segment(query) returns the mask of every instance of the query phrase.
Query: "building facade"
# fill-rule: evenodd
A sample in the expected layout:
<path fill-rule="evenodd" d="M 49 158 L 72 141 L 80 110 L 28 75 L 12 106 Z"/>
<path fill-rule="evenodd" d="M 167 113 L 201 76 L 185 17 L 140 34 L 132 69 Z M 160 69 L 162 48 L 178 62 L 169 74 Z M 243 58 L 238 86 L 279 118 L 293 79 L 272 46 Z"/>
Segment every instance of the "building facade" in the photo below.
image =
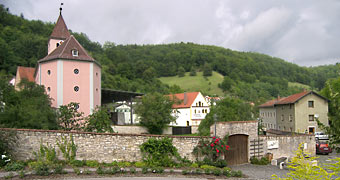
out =
<path fill-rule="evenodd" d="M 322 131 L 317 124 L 317 119 L 322 123 L 327 126 L 329 126 L 328 115 L 328 99 L 327 99 L 313 91 L 306 91 L 289 96 L 269 101 L 259 106 L 260 116 L 263 126 L 268 129 L 274 129 L 284 131 L 294 132 L 301 133 L 314 133 L 317 131 Z"/>

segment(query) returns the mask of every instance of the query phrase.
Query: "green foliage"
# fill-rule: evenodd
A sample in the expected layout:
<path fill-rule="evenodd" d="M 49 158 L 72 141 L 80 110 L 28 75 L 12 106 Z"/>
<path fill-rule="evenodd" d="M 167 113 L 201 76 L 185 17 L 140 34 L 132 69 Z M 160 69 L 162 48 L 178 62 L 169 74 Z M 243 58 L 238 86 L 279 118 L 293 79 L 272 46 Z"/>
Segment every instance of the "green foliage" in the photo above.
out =
<path fill-rule="evenodd" d="M 172 106 L 174 103 L 174 101 L 171 101 L 168 97 L 158 93 L 153 93 L 155 94 L 150 94 L 143 96 L 141 101 L 136 107 L 136 112 L 140 117 L 140 125 L 146 127 L 149 133 L 152 134 L 162 134 L 164 128 L 168 126 L 169 123 L 175 121 L 175 116 L 174 118 L 171 114 L 172 110 Z"/>
<path fill-rule="evenodd" d="M 222 170 L 222 174 L 226 176 L 226 177 L 230 177 L 231 175 L 231 170 L 232 172 L 231 168 L 227 167 L 224 167 Z"/>
<path fill-rule="evenodd" d="M 148 167 L 142 167 L 142 174 L 147 174 L 149 170 Z"/>
<path fill-rule="evenodd" d="M 78 111 L 79 103 L 72 102 L 66 105 L 61 105 L 59 108 L 58 118 L 58 122 L 61 126 L 61 130 L 62 129 L 66 131 L 77 130 L 81 130 L 81 126 L 82 126 L 81 122 L 83 119 L 83 114 L 85 113 Z"/>
<path fill-rule="evenodd" d="M 213 174 L 216 176 L 220 176 L 222 174 L 221 169 L 217 168 L 216 167 L 213 171 Z"/>
<path fill-rule="evenodd" d="M 144 162 L 136 162 L 135 165 L 138 169 L 139 168 L 147 167 L 147 164 Z"/>
<path fill-rule="evenodd" d="M 242 177 L 242 171 L 239 170 L 237 171 L 232 170 L 230 174 L 231 177 Z"/>
<path fill-rule="evenodd" d="M 175 163 L 173 159 L 173 157 L 175 157 L 179 160 L 179 155 L 177 151 L 176 147 L 174 147 L 172 143 L 172 139 L 165 137 L 167 138 L 162 138 L 158 139 L 154 138 L 150 138 L 140 146 L 140 149 L 142 153 L 143 159 L 148 165 L 153 166 L 161 166 L 170 167 L 174 165 Z"/>
<path fill-rule="evenodd" d="M 182 174 L 185 175 L 189 174 L 190 173 L 186 170 L 182 170 Z"/>
<path fill-rule="evenodd" d="M 252 108 L 250 104 L 245 102 L 240 99 L 236 98 L 226 97 L 225 98 L 217 102 L 216 106 L 212 106 L 210 110 L 210 113 L 206 115 L 205 119 L 201 121 L 201 122 L 198 129 L 200 135 L 207 136 L 211 135 L 210 134 L 210 126 L 214 124 L 214 114 L 218 115 L 217 116 L 217 122 L 234 121 L 248 121 L 253 120 L 252 113 Z"/>
<path fill-rule="evenodd" d="M 0 127 L 15 128 L 40 129 L 57 129 L 58 125 L 56 121 L 56 116 L 55 112 L 51 107 L 51 102 L 49 96 L 45 92 L 44 87 L 31 82 L 29 82 L 24 78 L 19 85 L 23 89 L 17 92 L 12 85 L 8 84 L 7 78 L 1 75 L 0 76 L 0 102 L 2 102 L 1 106 L 2 110 L 0 112 Z M 5 106 L 2 106 L 4 102 Z"/>
<path fill-rule="evenodd" d="M 296 152 L 296 156 L 292 158 L 290 162 L 288 164 L 288 168 L 290 169 L 289 173 L 286 174 L 284 178 L 280 178 L 276 175 L 273 175 L 273 179 L 283 180 L 287 180 L 300 179 L 309 180 L 320 179 L 320 180 L 324 179 L 326 180 L 333 179 L 333 176 L 337 175 L 339 172 L 340 158 L 335 159 L 336 163 L 331 163 L 323 167 L 317 165 L 312 163 L 313 160 L 317 159 L 317 157 L 308 156 L 308 153 L 304 152 L 303 148 L 303 144 L 301 143 L 298 148 Z"/>
<path fill-rule="evenodd" d="M 225 76 L 222 83 L 219 84 L 219 89 L 220 87 L 223 91 L 227 91 L 231 90 L 231 89 L 235 84 L 235 83 L 230 77 L 226 76 Z"/>
<path fill-rule="evenodd" d="M 212 68 L 210 64 L 206 63 L 205 63 L 203 67 L 203 76 L 207 77 L 208 76 L 212 76 Z"/>
<path fill-rule="evenodd" d="M 178 69 L 178 73 L 177 73 L 179 77 L 183 77 L 185 74 L 185 70 L 181 65 Z"/>
<path fill-rule="evenodd" d="M 327 81 L 324 89 L 322 89 L 321 94 L 329 100 L 330 100 L 328 105 L 329 107 L 329 112 L 328 114 L 330 127 L 323 124 L 317 119 L 318 123 L 319 126 L 325 130 L 326 134 L 330 135 L 329 136 L 330 144 L 337 152 L 340 152 L 340 146 L 339 148 L 340 142 L 340 92 L 340 78 L 336 78 L 338 79 L 331 79 Z"/>
<path fill-rule="evenodd" d="M 98 161 L 94 160 L 86 160 L 86 166 L 91 167 L 99 167 L 99 165 L 100 165 Z"/>
<path fill-rule="evenodd" d="M 106 174 L 105 173 L 104 169 L 100 166 L 96 169 L 96 173 L 100 175 Z"/>
<path fill-rule="evenodd" d="M 270 163 L 268 159 L 269 158 L 263 157 L 260 159 L 259 159 L 256 157 L 253 156 L 250 158 L 251 164 L 262 165 L 266 165 Z"/>
<path fill-rule="evenodd" d="M 87 164 L 86 163 L 86 162 L 78 160 L 71 160 L 70 163 L 70 165 L 77 167 L 82 167 Z"/>
<path fill-rule="evenodd" d="M 88 120 L 85 129 L 85 131 L 102 133 L 107 132 L 113 133 L 113 130 L 111 126 L 111 121 L 108 113 L 108 109 L 104 107 L 97 107 L 94 112 L 90 115 L 88 116 Z"/>
<path fill-rule="evenodd" d="M 11 155 L 12 149 L 10 145 L 13 144 L 15 144 L 17 139 L 16 132 L 17 131 L 0 131 L 0 168 L 5 166 L 7 164 L 11 162 Z"/>
<path fill-rule="evenodd" d="M 135 174 L 136 173 L 136 169 L 134 168 L 130 168 L 130 172 L 131 174 Z"/>
<path fill-rule="evenodd" d="M 29 165 L 30 168 L 34 170 L 35 174 L 43 176 L 48 176 L 50 173 L 50 169 L 51 171 L 50 167 L 51 165 L 44 163 L 46 162 L 41 161 L 37 161 L 35 162 L 31 162 Z"/>
<path fill-rule="evenodd" d="M 74 142 L 73 137 L 70 133 L 70 135 L 69 139 L 63 136 L 61 136 L 61 139 L 57 139 L 57 145 L 62 153 L 64 158 L 65 158 L 66 162 L 69 163 L 75 160 L 77 150 L 77 146 Z"/>
<path fill-rule="evenodd" d="M 6 166 L 4 168 L 5 171 L 16 171 L 23 170 L 25 168 L 25 164 L 22 162 L 13 162 L 6 164 Z"/>
<path fill-rule="evenodd" d="M 23 179 L 25 176 L 25 171 L 24 170 L 20 170 L 18 173 L 20 179 Z"/>
<path fill-rule="evenodd" d="M 36 161 L 29 163 L 29 167 L 36 173 L 34 174 L 46 176 L 50 174 L 51 170 L 55 169 L 54 170 L 54 172 L 59 172 L 59 170 L 63 168 L 61 164 L 58 164 L 57 154 L 55 148 L 48 144 L 46 146 L 41 142 L 39 150 L 37 152 L 33 152 Z"/>
<path fill-rule="evenodd" d="M 197 75 L 196 70 L 194 67 L 191 67 L 190 72 L 190 76 L 196 76 Z"/>

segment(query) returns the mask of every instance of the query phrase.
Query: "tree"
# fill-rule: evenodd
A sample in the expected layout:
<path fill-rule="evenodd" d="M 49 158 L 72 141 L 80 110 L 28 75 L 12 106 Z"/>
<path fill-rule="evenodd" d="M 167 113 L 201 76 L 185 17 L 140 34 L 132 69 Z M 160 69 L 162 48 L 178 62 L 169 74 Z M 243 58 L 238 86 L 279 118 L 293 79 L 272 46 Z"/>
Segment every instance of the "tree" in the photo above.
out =
<path fill-rule="evenodd" d="M 219 122 L 232 121 L 246 121 L 253 120 L 251 109 L 251 105 L 248 103 L 246 103 L 241 100 L 236 98 L 226 97 L 226 98 L 222 100 L 217 102 L 216 106 L 212 106 L 210 110 L 210 113 L 206 115 L 205 119 L 201 121 L 201 122 L 198 129 L 200 135 L 210 136 L 210 126 L 214 124 L 214 114 L 218 115 L 217 116 L 217 121 Z"/>
<path fill-rule="evenodd" d="M 225 76 L 223 81 L 220 85 L 219 83 L 219 86 L 223 91 L 229 91 L 235 83 L 234 82 L 230 77 L 226 76 Z"/>
<path fill-rule="evenodd" d="M 197 75 L 196 70 L 192 65 L 190 72 L 190 76 L 196 76 Z"/>
<path fill-rule="evenodd" d="M 85 129 L 85 131 L 96 132 L 101 133 L 108 132 L 112 133 L 113 131 L 111 124 L 110 118 L 108 114 L 108 109 L 104 107 L 97 107 L 94 113 L 90 115 L 89 116 L 87 119 L 87 123 Z"/>
<path fill-rule="evenodd" d="M 140 125 L 146 127 L 149 133 L 152 134 L 162 134 L 164 128 L 168 126 L 168 124 L 174 121 L 175 121 L 175 117 L 171 115 L 172 111 L 172 106 L 175 102 L 173 100 L 172 102 L 168 96 L 164 96 L 159 93 L 152 93 L 154 94 L 149 94 L 142 97 L 141 101 L 136 107 L 136 112 L 140 117 Z"/>
<path fill-rule="evenodd" d="M 40 129 L 58 129 L 58 125 L 56 121 L 56 114 L 53 108 L 51 108 L 51 101 L 49 97 L 45 92 L 44 86 L 40 86 L 32 82 L 29 82 L 24 78 L 19 85 L 23 89 L 17 92 L 12 85 L 8 84 L 7 78 L 0 76 L 0 100 L 1 104 L 0 119 L 0 126 L 10 128 L 17 128 Z"/>
<path fill-rule="evenodd" d="M 78 112 L 79 104 L 79 103 L 72 102 L 66 105 L 61 105 L 59 108 L 58 118 L 58 122 L 61 128 L 62 129 L 67 131 L 76 130 L 81 130 L 82 124 L 84 119 L 83 116 L 84 113 L 82 112 Z"/>
<path fill-rule="evenodd" d="M 338 79 L 331 79 L 327 81 L 325 86 L 320 93 L 322 95 L 328 99 L 330 100 L 329 105 L 329 112 L 328 114 L 329 118 L 330 126 L 326 126 L 322 124 L 322 123 L 318 121 L 318 125 L 326 131 L 326 132 L 329 136 L 330 140 L 330 144 L 335 148 L 337 152 L 340 152 L 340 148 L 336 145 L 340 145 L 340 78 L 336 78 Z"/>
<path fill-rule="evenodd" d="M 212 68 L 210 64 L 206 63 L 205 63 L 203 67 L 203 76 L 207 77 L 208 76 L 212 76 Z"/>
<path fill-rule="evenodd" d="M 180 77 L 184 77 L 185 73 L 185 70 L 181 65 L 178 69 L 178 76 Z"/>

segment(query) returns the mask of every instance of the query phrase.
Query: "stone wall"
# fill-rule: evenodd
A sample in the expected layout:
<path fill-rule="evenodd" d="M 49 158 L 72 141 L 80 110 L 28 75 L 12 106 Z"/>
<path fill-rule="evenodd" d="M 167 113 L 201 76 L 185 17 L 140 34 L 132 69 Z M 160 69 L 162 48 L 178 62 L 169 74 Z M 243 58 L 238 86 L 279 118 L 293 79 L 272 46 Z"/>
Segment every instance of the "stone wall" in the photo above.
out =
<path fill-rule="evenodd" d="M 260 135 L 259 137 L 264 143 L 264 154 L 268 153 L 272 153 L 273 154 L 273 158 L 276 159 L 282 157 L 286 157 L 290 158 L 295 156 L 295 153 L 302 142 L 304 149 L 305 152 L 309 153 L 313 156 L 315 156 L 316 150 L 315 144 L 316 144 L 314 135 L 309 135 L 305 134 L 307 135 L 267 135 L 269 136 Z M 277 143 L 277 147 L 274 147 L 269 144 L 274 144 L 272 143 Z"/>
<path fill-rule="evenodd" d="M 142 143 L 146 142 L 150 137 L 160 138 L 167 137 L 160 135 L 120 134 L 97 133 L 77 132 L 72 132 L 48 130 L 38 130 L 18 129 L 16 130 L 18 139 L 14 147 L 14 156 L 20 160 L 26 160 L 34 158 L 33 156 L 33 152 L 38 150 L 41 142 L 46 145 L 47 143 L 57 148 L 56 140 L 64 136 L 68 137 L 72 135 L 75 143 L 78 147 L 77 156 L 76 158 L 80 160 L 86 159 L 87 160 L 97 160 L 100 162 L 125 161 L 140 161 L 142 157 L 139 147 Z M 190 160 L 196 160 L 192 153 L 193 148 L 197 145 L 200 139 L 199 137 L 171 136 L 167 136 L 173 139 L 173 145 L 177 148 L 179 153 L 182 157 L 186 157 Z M 0 131 L 7 131 L 14 129 L 0 129 Z M 62 153 L 58 153 L 61 160 L 62 158 Z"/>
<path fill-rule="evenodd" d="M 148 132 L 146 128 L 141 126 L 133 125 L 114 125 L 112 127 L 115 133 L 124 134 L 148 134 Z M 172 127 L 168 127 L 163 130 L 163 134 L 168 135 L 172 135 Z"/>
<path fill-rule="evenodd" d="M 258 125 L 257 121 L 231 121 L 227 122 L 217 122 L 216 125 L 216 136 L 221 137 L 223 137 L 228 134 L 230 135 L 239 134 L 244 134 L 249 136 L 253 138 L 257 138 L 257 133 Z M 214 136 L 215 132 L 215 125 L 213 124 L 210 128 L 210 135 L 213 136 Z"/>

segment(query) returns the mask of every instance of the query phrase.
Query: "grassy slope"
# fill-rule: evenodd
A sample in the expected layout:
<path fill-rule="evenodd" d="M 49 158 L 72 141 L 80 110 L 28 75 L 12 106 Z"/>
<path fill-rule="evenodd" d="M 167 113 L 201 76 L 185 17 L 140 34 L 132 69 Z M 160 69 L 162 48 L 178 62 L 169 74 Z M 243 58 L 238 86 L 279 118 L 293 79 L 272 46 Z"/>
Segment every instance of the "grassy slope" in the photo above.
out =
<path fill-rule="evenodd" d="M 184 90 L 188 92 L 192 92 L 199 91 L 203 93 L 205 95 L 212 95 L 216 94 L 219 95 L 223 95 L 222 89 L 218 88 L 218 84 L 222 82 L 223 80 L 223 75 L 220 74 L 216 72 L 213 72 L 212 76 L 205 78 L 204 79 L 203 72 L 197 72 L 197 76 L 190 76 L 188 71 L 184 77 L 172 76 L 174 77 L 163 77 L 159 78 L 162 82 L 171 85 L 175 84 L 179 86 Z"/>
<path fill-rule="evenodd" d="M 311 90 L 311 87 L 307 85 L 295 82 L 288 82 L 288 86 L 290 87 L 294 87 L 303 88 L 307 90 Z"/>

